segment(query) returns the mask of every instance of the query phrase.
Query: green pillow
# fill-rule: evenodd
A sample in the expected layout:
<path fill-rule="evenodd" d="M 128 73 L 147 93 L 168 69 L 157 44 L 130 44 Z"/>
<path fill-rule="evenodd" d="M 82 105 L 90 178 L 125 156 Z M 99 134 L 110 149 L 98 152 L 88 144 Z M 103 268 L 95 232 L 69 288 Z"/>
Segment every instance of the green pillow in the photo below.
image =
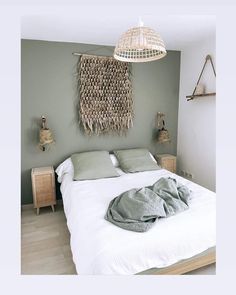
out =
<path fill-rule="evenodd" d="M 90 152 L 86 152 L 73 154 L 71 157 L 74 169 L 74 180 L 87 180 L 94 179 L 111 177 L 115 177 L 119 176 L 114 166 L 113 165 L 108 152 L 106 151 L 92 151 Z"/>
<path fill-rule="evenodd" d="M 114 152 L 115 156 L 117 157 L 121 168 L 123 170 L 126 172 L 136 172 L 152 170 L 157 170 L 161 168 L 154 161 L 151 157 L 150 153 L 147 149 L 143 149 L 137 148 L 139 149 L 116 150 Z"/>

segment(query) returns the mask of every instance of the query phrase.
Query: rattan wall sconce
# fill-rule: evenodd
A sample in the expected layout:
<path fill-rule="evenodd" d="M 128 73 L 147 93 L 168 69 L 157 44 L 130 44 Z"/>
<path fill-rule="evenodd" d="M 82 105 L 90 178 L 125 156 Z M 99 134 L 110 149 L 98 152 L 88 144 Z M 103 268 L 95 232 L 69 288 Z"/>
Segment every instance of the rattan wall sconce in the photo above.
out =
<path fill-rule="evenodd" d="M 46 118 L 45 116 L 41 116 L 41 128 L 39 132 L 39 148 L 43 151 L 44 151 L 49 148 L 50 145 L 55 143 L 51 130 L 46 126 Z"/>
<path fill-rule="evenodd" d="M 165 119 L 164 121 L 165 114 L 158 112 L 157 115 L 157 129 L 158 127 L 157 142 L 159 143 L 163 143 L 170 142 L 170 136 L 168 131 L 165 127 Z"/>

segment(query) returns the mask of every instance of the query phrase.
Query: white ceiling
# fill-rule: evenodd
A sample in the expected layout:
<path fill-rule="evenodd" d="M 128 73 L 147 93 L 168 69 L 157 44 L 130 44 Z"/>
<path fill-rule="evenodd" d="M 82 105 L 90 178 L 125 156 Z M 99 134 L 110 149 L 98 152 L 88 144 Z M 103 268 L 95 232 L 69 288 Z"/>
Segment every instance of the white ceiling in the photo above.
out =
<path fill-rule="evenodd" d="M 24 39 L 45 40 L 69 42 L 108 45 L 115 45 L 120 35 L 125 31 L 131 27 L 138 25 L 139 18 L 140 16 L 145 26 L 148 26 L 159 32 L 163 39 L 167 49 L 172 50 L 181 50 L 190 43 L 199 41 L 207 38 L 215 34 L 215 25 L 216 21 L 214 16 L 206 15 L 160 15 L 153 13 L 146 14 L 141 16 L 134 13 L 119 13 L 119 16 L 115 11 L 107 13 L 107 11 L 101 9 L 98 13 L 86 11 L 87 12 L 80 11 L 61 14 L 49 12 L 42 14 L 26 15 L 22 17 L 21 36 Z"/>

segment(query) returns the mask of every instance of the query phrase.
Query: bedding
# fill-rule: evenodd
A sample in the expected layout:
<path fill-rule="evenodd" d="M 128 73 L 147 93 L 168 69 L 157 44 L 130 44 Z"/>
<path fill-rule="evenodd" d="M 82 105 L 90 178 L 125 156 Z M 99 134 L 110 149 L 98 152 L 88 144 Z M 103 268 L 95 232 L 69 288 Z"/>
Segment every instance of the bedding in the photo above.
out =
<path fill-rule="evenodd" d="M 72 176 L 73 178 L 74 174 L 74 170 L 72 162 L 70 157 L 65 160 L 57 167 L 56 172 L 58 179 L 57 179 L 60 184 L 62 182 L 63 174 L 68 174 Z M 118 169 L 119 164 L 118 161 L 114 155 L 110 154 L 110 157 L 113 164 L 116 168 L 116 172 L 120 175 L 126 174 L 119 168 Z"/>
<path fill-rule="evenodd" d="M 169 217 L 170 216 L 181 212 L 188 209 L 188 202 L 190 195 L 189 189 L 185 186 L 178 183 L 174 178 L 169 177 L 167 178 L 161 178 L 151 186 L 145 187 L 138 189 L 134 188 L 123 193 L 111 201 L 105 216 L 105 219 L 118 226 L 124 229 L 139 232 L 144 232 L 150 229 L 159 218 Z"/>
<path fill-rule="evenodd" d="M 85 152 L 73 154 L 71 157 L 72 162 L 74 170 L 74 175 L 73 179 L 76 180 L 87 180 L 110 177 L 116 177 L 120 175 L 116 172 L 116 171 L 109 154 L 107 151 L 91 151 L 89 152 Z"/>
<path fill-rule="evenodd" d="M 71 248 L 75 265 L 78 274 L 97 275 L 124 275 L 135 274 L 151 268 L 161 268 L 169 266 L 183 259 L 189 258 L 215 246 L 216 241 L 215 232 L 215 194 L 203 187 L 163 169 L 134 173 L 123 173 L 120 177 L 91 180 L 73 181 L 73 171 L 68 171 L 61 176 L 61 190 L 67 223 L 71 236 Z M 138 232 L 128 231 L 116 226 L 103 218 L 111 200 L 125 191 L 151 185 L 162 177 L 171 177 L 188 187 L 191 191 L 191 197 L 189 201 L 189 209 L 173 216 L 161 219 L 147 232 Z"/>
<path fill-rule="evenodd" d="M 118 160 L 114 154 L 109 154 L 110 156 L 110 158 L 114 166 L 115 167 L 119 167 L 119 163 Z"/>
<path fill-rule="evenodd" d="M 58 177 L 58 179 L 57 179 L 60 184 L 62 181 L 62 179 L 63 175 L 67 174 L 71 174 L 73 178 L 74 172 L 74 170 L 72 162 L 70 157 L 65 160 L 57 167 L 56 171 L 55 171 Z"/>
<path fill-rule="evenodd" d="M 157 165 L 156 161 L 153 161 L 153 158 L 150 153 L 147 149 L 135 148 L 137 149 L 116 150 L 114 150 L 114 153 L 118 160 L 121 168 L 123 170 L 126 172 L 131 172 L 129 173 L 136 172 L 154 170 L 160 169 L 161 168 Z"/>
<path fill-rule="evenodd" d="M 74 170 L 72 162 L 70 157 L 69 157 L 60 164 L 57 168 L 58 181 L 61 182 L 61 177 L 66 173 L 74 173 Z M 109 155 L 114 167 L 118 168 L 119 167 L 119 163 L 117 158 L 116 157 L 113 153 L 110 153 Z M 117 171 L 119 175 L 124 174 L 124 172 L 120 169 L 117 170 Z M 155 163 L 157 163 L 155 159 L 151 153 L 150 154 L 149 152 L 150 156 Z"/>

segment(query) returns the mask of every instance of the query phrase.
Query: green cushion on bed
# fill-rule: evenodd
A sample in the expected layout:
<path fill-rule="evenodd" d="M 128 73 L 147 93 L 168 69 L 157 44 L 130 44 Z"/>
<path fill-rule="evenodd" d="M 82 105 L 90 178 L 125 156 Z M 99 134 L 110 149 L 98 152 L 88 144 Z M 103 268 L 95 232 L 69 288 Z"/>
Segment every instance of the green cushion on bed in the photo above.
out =
<path fill-rule="evenodd" d="M 102 178 L 115 177 L 119 176 L 119 175 L 113 165 L 108 152 L 106 151 L 92 151 L 90 152 L 86 152 L 73 154 L 71 157 L 74 169 L 74 180 L 84 180 L 97 179 Z"/>
<path fill-rule="evenodd" d="M 117 157 L 121 168 L 123 170 L 126 172 L 136 172 L 152 170 L 157 170 L 161 168 L 154 161 L 151 157 L 150 153 L 147 149 L 143 149 L 137 148 L 139 149 L 116 150 L 114 152 L 115 156 Z"/>

